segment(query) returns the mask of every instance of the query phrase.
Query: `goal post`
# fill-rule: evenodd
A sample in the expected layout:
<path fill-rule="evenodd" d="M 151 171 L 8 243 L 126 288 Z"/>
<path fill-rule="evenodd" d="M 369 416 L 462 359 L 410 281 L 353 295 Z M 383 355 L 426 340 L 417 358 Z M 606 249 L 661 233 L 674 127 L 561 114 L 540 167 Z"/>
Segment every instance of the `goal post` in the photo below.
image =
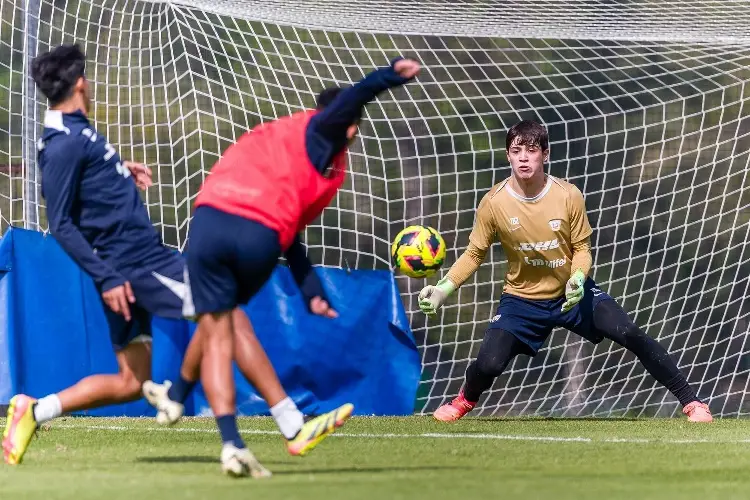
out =
<path fill-rule="evenodd" d="M 450 248 L 444 273 L 467 245 L 477 203 L 493 184 L 510 175 L 505 152 L 505 132 L 519 119 L 537 119 L 549 128 L 551 148 L 549 173 L 574 183 L 582 190 L 593 229 L 594 277 L 649 335 L 666 347 L 718 416 L 743 416 L 749 414 L 750 348 L 750 120 L 750 6 L 735 1 L 553 1 L 544 2 L 438 1 L 187 0 L 157 1 L 115 0 L 42 0 L 34 15 L 38 22 L 37 47 L 25 48 L 24 0 L 0 0 L 0 165 L 30 164 L 16 117 L 33 97 L 26 89 L 25 56 L 62 43 L 79 42 L 87 55 L 87 72 L 94 89 L 93 121 L 125 158 L 151 165 L 157 183 L 144 195 L 152 218 L 167 244 L 181 250 L 185 242 L 193 201 L 205 174 L 228 146 L 253 125 L 313 106 L 316 93 L 331 84 L 350 84 L 400 54 L 420 59 L 425 69 L 415 83 L 386 93 L 367 108 L 360 135 L 349 154 L 351 175 L 330 206 L 304 235 L 314 263 L 363 269 L 389 269 L 390 240 L 407 224 L 427 224 L 439 230 Z M 677 401 L 647 374 L 633 355 L 608 341 L 595 346 L 566 331 L 557 329 L 536 358 L 516 358 L 477 407 L 483 415 L 672 416 L 680 410 Z M 423 286 L 436 280 L 397 279 L 422 359 L 422 377 L 415 410 L 428 413 L 457 394 L 468 362 L 474 358 L 499 299 L 507 262 L 496 244 L 477 273 L 451 298 L 436 319 L 427 319 L 418 310 L 416 296 Z M 14 169 L 0 169 L 0 210 L 3 227 L 29 221 L 12 208 L 23 198 Z M 42 197 L 34 201 L 42 228 L 47 227 Z M 37 119 L 45 106 L 37 97 Z"/>

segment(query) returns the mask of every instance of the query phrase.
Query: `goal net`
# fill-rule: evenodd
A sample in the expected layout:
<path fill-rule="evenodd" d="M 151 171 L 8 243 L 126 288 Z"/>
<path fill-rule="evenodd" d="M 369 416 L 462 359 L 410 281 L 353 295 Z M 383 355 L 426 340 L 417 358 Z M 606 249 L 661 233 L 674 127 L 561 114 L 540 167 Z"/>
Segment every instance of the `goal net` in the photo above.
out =
<path fill-rule="evenodd" d="M 208 170 L 233 140 L 258 123 L 313 106 L 315 94 L 326 85 L 351 83 L 401 53 L 421 60 L 425 69 L 417 82 L 385 94 L 368 107 L 360 137 L 349 153 L 351 172 L 335 201 L 305 233 L 313 263 L 362 269 L 389 269 L 389 240 L 407 224 L 428 224 L 441 231 L 450 248 L 444 273 L 466 247 L 478 201 L 490 187 L 510 174 L 503 145 L 507 129 L 521 119 L 538 119 L 548 127 L 551 141 L 550 173 L 576 184 L 583 191 L 593 231 L 594 278 L 648 333 L 666 347 L 717 415 L 740 416 L 749 413 L 750 347 L 747 342 L 750 313 L 750 7 L 747 2 L 704 0 L 699 2 L 574 0 L 534 2 L 449 1 L 173 0 L 0 0 L 0 211 L 3 230 L 10 224 L 47 228 L 32 148 L 45 102 L 28 83 L 28 58 L 59 43 L 80 42 L 88 57 L 87 74 L 94 88 L 93 120 L 125 158 L 146 163 L 154 169 L 156 185 L 144 195 L 153 220 L 168 244 L 180 249 L 185 242 L 193 199 Z M 557 329 L 536 358 L 518 357 L 479 402 L 484 415 L 671 416 L 680 411 L 676 400 L 650 377 L 632 354 L 608 341 L 595 346 L 566 331 Z M 497 244 L 479 270 L 432 320 L 418 312 L 416 295 L 430 280 L 397 279 L 423 362 L 415 412 L 429 412 L 458 393 L 467 364 L 474 358 L 501 294 L 506 262 Z"/>

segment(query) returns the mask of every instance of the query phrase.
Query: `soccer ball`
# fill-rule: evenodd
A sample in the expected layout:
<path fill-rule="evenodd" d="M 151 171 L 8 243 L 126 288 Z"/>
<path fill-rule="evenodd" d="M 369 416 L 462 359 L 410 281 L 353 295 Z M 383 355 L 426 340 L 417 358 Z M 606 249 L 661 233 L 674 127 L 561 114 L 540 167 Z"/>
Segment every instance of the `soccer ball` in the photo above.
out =
<path fill-rule="evenodd" d="M 413 278 L 423 278 L 431 276 L 442 266 L 446 256 L 446 243 L 439 233 L 431 227 L 416 225 L 404 228 L 394 239 L 391 250 L 392 265 L 403 274 Z"/>

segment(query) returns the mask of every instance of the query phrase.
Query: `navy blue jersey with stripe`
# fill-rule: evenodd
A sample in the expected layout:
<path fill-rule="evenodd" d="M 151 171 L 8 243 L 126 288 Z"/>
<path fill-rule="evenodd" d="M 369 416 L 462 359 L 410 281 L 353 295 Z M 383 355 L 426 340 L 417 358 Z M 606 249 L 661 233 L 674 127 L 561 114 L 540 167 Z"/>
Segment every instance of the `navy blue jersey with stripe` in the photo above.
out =
<path fill-rule="evenodd" d="M 125 168 L 118 153 L 102 134 L 96 131 L 82 112 L 65 113 L 49 110 L 45 118 L 43 135 L 38 144 L 38 162 L 42 175 L 42 193 L 46 201 L 50 231 L 61 246 L 93 279 L 99 289 L 103 292 L 127 281 L 118 269 L 138 265 L 163 250 L 159 234 L 151 224 L 148 213 L 129 170 Z"/>

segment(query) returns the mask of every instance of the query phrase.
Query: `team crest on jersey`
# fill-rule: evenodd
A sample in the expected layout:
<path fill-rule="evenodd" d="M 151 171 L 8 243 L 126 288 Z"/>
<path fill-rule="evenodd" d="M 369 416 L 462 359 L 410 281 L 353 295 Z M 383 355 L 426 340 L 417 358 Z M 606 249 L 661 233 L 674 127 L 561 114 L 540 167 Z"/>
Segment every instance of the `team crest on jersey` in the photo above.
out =
<path fill-rule="evenodd" d="M 559 231 L 561 226 L 561 220 L 557 219 L 554 219 L 549 221 L 549 225 L 552 231 Z"/>
<path fill-rule="evenodd" d="M 509 219 L 511 226 L 519 226 L 520 224 L 519 218 L 517 217 L 510 217 Z"/>

